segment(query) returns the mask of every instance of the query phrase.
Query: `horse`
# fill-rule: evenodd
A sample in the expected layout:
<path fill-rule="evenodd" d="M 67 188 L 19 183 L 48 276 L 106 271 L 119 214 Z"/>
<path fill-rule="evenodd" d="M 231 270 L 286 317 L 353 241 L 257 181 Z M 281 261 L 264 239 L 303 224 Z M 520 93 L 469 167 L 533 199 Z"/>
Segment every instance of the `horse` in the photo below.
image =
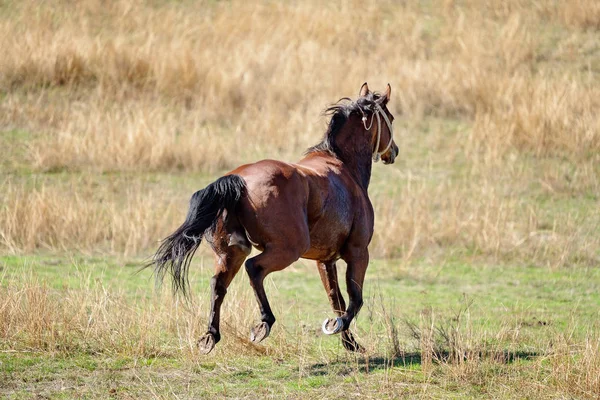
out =
<path fill-rule="evenodd" d="M 211 299 L 208 330 L 197 342 L 199 353 L 208 354 L 220 340 L 220 309 L 229 286 L 243 263 L 260 309 L 260 322 L 251 328 L 250 340 L 256 344 L 268 337 L 276 320 L 265 292 L 263 281 L 270 273 L 282 270 L 301 258 L 315 261 L 321 279 L 336 317 L 327 319 L 322 323 L 322 331 L 328 335 L 341 333 L 343 347 L 350 351 L 363 351 L 348 328 L 363 304 L 363 284 L 369 261 L 368 247 L 374 233 L 374 210 L 368 195 L 368 189 L 373 163 L 381 159 L 384 164 L 393 164 L 399 150 L 393 138 L 392 122 L 394 118 L 387 107 L 391 94 L 389 83 L 384 93 L 371 92 L 366 82 L 361 87 L 356 102 L 346 97 L 324 110 L 331 117 L 327 130 L 321 142 L 307 150 L 300 161 L 292 163 L 267 159 L 238 167 L 192 195 L 186 219 L 180 227 L 164 239 L 148 265 L 153 266 L 158 280 L 162 281 L 167 273 L 171 275 L 174 290 L 186 293 L 189 284 L 187 276 L 192 257 L 203 239 L 210 243 L 215 257 L 215 272 L 210 281 Z M 336 263 L 340 258 L 347 263 L 346 282 L 349 303 L 347 307 L 339 287 Z M 261 252 L 247 260 L 253 247 Z"/>

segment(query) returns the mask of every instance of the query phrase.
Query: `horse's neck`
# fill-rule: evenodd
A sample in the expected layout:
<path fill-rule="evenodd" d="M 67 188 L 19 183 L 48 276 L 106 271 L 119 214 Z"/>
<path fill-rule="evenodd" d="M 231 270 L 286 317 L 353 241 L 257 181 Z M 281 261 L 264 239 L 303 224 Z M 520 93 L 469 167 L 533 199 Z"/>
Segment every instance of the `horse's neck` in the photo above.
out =
<path fill-rule="evenodd" d="M 368 140 L 368 136 L 365 135 L 364 128 L 360 122 L 357 124 L 354 120 L 349 120 L 338 134 L 336 138 L 336 144 L 340 153 L 338 156 L 348 170 L 357 180 L 366 192 L 368 188 L 370 181 L 372 165 L 372 159 L 371 144 Z"/>

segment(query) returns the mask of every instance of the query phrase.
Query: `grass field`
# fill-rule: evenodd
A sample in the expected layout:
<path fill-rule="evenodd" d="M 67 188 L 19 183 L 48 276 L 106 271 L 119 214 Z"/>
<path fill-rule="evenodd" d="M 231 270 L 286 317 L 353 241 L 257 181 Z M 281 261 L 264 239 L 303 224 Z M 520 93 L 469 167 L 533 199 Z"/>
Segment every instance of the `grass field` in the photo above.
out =
<path fill-rule="evenodd" d="M 600 398 L 600 211 L 600 3 L 594 0 L 486 1 L 277 2 L 132 0 L 26 1 L 0 0 L 0 381 L 0 396 L 10 398 L 354 398 Z M 172 296 L 167 287 L 158 291 L 149 271 L 136 272 L 161 239 L 183 220 L 191 194 L 235 166 L 265 157 L 294 161 L 324 133 L 327 121 L 320 111 L 342 96 L 355 97 L 362 82 L 381 90 L 391 82 L 395 133 L 401 153 L 393 166 L 375 165 L 369 192 L 377 214 L 366 286 L 366 303 L 353 328 L 366 354 L 345 353 L 338 338 L 322 336 L 319 324 L 332 314 L 313 263 L 302 261 L 268 278 L 267 289 L 278 320 L 269 339 L 257 346 L 247 340 L 258 311 L 245 274 L 238 275 L 224 303 L 223 340 L 209 356 L 195 354 L 194 343 L 206 327 L 212 262 L 208 249 L 202 247 L 193 264 L 191 303 Z"/>
<path fill-rule="evenodd" d="M 135 273 L 137 262 L 110 258 L 32 256 L 3 258 L 3 311 L 2 394 L 20 398 L 35 395 L 55 397 L 200 397 L 204 396 L 313 398 L 411 396 L 440 397 L 553 397 L 570 394 L 593 397 L 598 384 L 598 313 L 600 272 L 595 268 L 553 271 L 531 266 L 469 265 L 457 260 L 433 264 L 423 260 L 406 267 L 394 260 L 373 262 L 366 286 L 366 305 L 354 328 L 360 341 L 367 349 L 365 356 L 346 353 L 338 339 L 321 335 L 319 323 L 331 313 L 314 265 L 301 261 L 285 273 L 273 275 L 267 286 L 279 319 L 272 337 L 262 345 L 250 344 L 247 331 L 257 313 L 247 277 L 240 277 L 233 285 L 226 306 L 224 340 L 211 355 L 200 357 L 193 352 L 196 337 L 201 334 L 209 295 L 208 281 L 213 272 L 203 257 L 193 279 L 196 294 L 189 305 L 174 301 L 169 293 L 153 292 L 149 272 Z"/>

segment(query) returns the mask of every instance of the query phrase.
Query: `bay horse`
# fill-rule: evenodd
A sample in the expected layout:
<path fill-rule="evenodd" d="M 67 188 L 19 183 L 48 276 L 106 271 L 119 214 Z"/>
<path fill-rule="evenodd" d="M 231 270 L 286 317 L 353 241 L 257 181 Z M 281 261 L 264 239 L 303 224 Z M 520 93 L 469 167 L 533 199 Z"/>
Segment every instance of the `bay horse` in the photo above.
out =
<path fill-rule="evenodd" d="M 336 317 L 323 321 L 322 330 L 327 335 L 341 333 L 343 346 L 350 351 L 362 351 L 348 328 L 363 304 L 362 290 L 369 259 L 368 247 L 374 232 L 374 212 L 368 193 L 372 164 L 381 158 L 384 164 L 393 163 L 399 151 L 393 139 L 392 122 L 394 118 L 387 107 L 392 92 L 389 83 L 384 93 L 371 92 L 365 81 L 355 102 L 345 97 L 325 110 L 331 117 L 323 141 L 307 150 L 303 159 L 296 163 L 268 160 L 240 166 L 192 195 L 186 221 L 163 241 L 149 264 L 154 266 L 157 277 L 161 282 L 167 272 L 172 276 L 174 289 L 187 293 L 187 275 L 191 260 L 203 237 L 210 243 L 215 255 L 215 273 L 211 280 L 211 307 L 207 332 L 198 341 L 199 352 L 208 354 L 220 339 L 220 310 L 229 285 L 244 263 L 260 309 L 261 321 L 251 329 L 250 339 L 257 344 L 268 336 L 276 320 L 268 301 L 263 282 L 267 274 L 284 269 L 300 258 L 315 260 L 323 284 Z M 346 280 L 349 303 L 347 308 L 338 284 L 336 261 L 341 259 L 347 263 Z M 247 260 L 253 247 L 262 252 Z"/>

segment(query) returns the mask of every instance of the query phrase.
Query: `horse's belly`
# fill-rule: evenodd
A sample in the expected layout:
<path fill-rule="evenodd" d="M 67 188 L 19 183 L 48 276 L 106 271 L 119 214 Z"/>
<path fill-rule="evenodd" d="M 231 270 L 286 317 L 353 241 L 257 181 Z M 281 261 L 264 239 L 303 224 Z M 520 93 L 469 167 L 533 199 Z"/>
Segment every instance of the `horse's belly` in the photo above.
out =
<path fill-rule="evenodd" d="M 310 249 L 302 255 L 302 258 L 318 260 L 331 260 L 339 258 L 341 250 L 348 237 L 350 229 L 350 224 L 344 224 L 341 220 L 336 221 L 322 220 L 313 225 L 310 229 Z"/>
<path fill-rule="evenodd" d="M 339 258 L 339 252 L 332 252 L 331 249 L 317 248 L 311 248 L 307 252 L 302 255 L 302 258 L 306 259 L 313 260 L 327 261 L 337 259 Z"/>

